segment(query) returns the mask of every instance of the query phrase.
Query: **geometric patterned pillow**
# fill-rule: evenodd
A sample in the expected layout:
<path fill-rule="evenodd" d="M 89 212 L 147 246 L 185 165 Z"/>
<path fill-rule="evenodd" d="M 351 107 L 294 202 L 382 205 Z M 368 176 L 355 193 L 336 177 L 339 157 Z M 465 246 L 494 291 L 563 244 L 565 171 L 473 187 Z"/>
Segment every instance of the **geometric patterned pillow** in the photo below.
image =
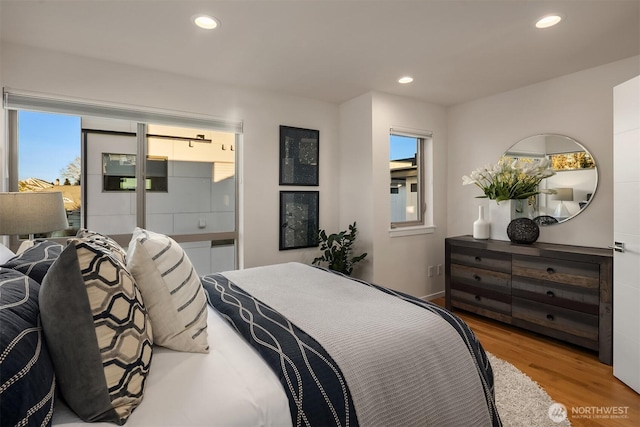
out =
<path fill-rule="evenodd" d="M 0 422 L 3 426 L 28 425 L 50 425 L 54 407 L 55 381 L 54 370 L 43 335 L 39 320 L 38 293 L 40 285 L 20 272 L 10 269 L 0 268 Z"/>
<path fill-rule="evenodd" d="M 49 268 L 62 251 L 64 245 L 51 241 L 36 241 L 34 246 L 30 247 L 23 252 L 4 263 L 1 267 L 12 268 L 25 274 L 40 284 Z"/>
<path fill-rule="evenodd" d="M 128 247 L 127 266 L 134 277 L 143 296 L 153 327 L 154 344 L 180 351 L 204 353 L 209 352 L 207 328 L 207 299 L 199 277 L 184 250 L 172 239 L 164 235 L 136 227 Z"/>
<path fill-rule="evenodd" d="M 104 247 L 110 250 L 112 254 L 119 258 L 122 263 L 126 263 L 126 252 L 116 241 L 109 237 L 100 233 L 83 228 L 82 228 L 77 231 L 76 237 L 83 239 Z"/>
<path fill-rule="evenodd" d="M 82 419 L 89 422 L 104 421 L 123 424 L 142 400 L 152 356 L 152 333 L 150 321 L 140 293 L 133 278 L 120 260 L 104 247 L 82 239 L 72 238 L 46 274 L 40 290 L 40 310 L 43 327 L 55 369 L 58 388 L 70 408 Z"/>

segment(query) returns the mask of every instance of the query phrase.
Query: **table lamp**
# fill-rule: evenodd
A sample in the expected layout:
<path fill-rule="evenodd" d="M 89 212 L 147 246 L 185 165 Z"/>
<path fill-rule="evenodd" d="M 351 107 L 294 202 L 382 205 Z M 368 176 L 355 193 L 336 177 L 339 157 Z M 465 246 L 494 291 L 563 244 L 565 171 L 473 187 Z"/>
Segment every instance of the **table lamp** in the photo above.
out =
<path fill-rule="evenodd" d="M 566 218 L 570 216 L 570 213 L 567 208 L 562 201 L 573 201 L 573 188 L 555 188 L 555 194 L 551 194 L 551 200 L 559 200 L 559 203 L 554 212 L 554 217 L 559 218 Z"/>
<path fill-rule="evenodd" d="M 0 192 L 0 235 L 29 235 L 29 239 L 23 242 L 16 253 L 21 253 L 34 244 L 34 234 L 62 230 L 68 227 L 62 192 Z"/>

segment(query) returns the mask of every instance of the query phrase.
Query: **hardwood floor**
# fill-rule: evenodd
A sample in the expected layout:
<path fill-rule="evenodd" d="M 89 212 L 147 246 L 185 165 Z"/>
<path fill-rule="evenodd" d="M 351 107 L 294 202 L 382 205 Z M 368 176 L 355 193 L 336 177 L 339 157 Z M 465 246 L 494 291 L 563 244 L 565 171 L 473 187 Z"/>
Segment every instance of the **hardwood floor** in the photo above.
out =
<path fill-rule="evenodd" d="M 640 395 L 613 376 L 613 370 L 611 366 L 600 363 L 595 352 L 568 344 L 460 310 L 454 310 L 455 314 L 462 318 L 471 328 L 487 351 L 515 366 L 543 387 L 553 400 L 566 406 L 569 419 L 573 426 L 640 426 Z M 434 303 L 444 306 L 444 298 L 437 298 Z"/>

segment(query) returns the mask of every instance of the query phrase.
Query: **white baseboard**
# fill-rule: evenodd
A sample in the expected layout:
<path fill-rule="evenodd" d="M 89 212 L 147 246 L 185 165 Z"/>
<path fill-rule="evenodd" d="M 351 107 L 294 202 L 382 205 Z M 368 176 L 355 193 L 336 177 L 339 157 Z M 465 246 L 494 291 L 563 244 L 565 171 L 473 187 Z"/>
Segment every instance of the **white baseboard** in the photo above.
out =
<path fill-rule="evenodd" d="M 427 301 L 430 301 L 437 298 L 444 298 L 445 296 L 445 291 L 440 291 L 442 292 L 439 292 L 431 294 L 425 296 L 419 297 L 419 299 Z"/>

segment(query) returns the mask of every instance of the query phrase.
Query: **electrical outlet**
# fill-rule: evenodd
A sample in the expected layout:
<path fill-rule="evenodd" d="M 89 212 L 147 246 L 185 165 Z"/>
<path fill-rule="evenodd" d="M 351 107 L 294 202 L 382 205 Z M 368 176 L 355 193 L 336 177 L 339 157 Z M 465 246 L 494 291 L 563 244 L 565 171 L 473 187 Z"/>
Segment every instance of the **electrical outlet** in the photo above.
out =
<path fill-rule="evenodd" d="M 428 276 L 431 277 L 434 275 L 434 266 L 429 266 L 428 269 Z"/>
<path fill-rule="evenodd" d="M 443 266 L 442 264 L 438 264 L 437 267 L 437 274 L 438 276 L 442 275 L 443 271 Z"/>

